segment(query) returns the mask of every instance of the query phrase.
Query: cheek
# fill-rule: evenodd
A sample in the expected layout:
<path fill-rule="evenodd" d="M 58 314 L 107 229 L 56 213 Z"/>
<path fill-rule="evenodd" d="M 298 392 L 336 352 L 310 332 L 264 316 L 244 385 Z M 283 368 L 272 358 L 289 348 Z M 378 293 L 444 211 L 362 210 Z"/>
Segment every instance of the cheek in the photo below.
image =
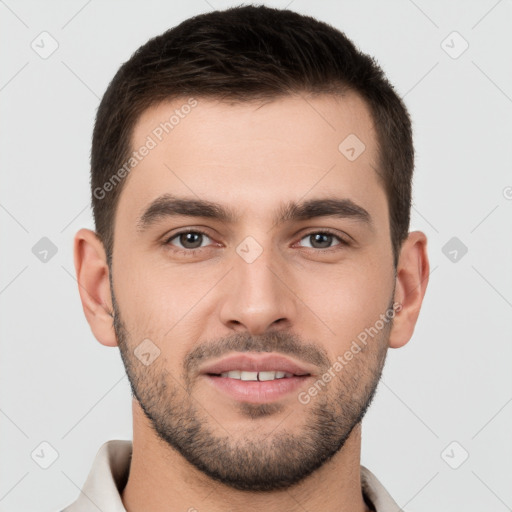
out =
<path fill-rule="evenodd" d="M 197 316 L 196 309 L 211 287 L 211 283 L 218 280 L 217 275 L 210 275 L 192 266 L 184 268 L 170 265 L 160 258 L 138 257 L 125 253 L 118 257 L 114 270 L 114 292 L 124 322 L 132 337 L 143 338 L 165 341 L 183 333 L 191 319 Z"/>
<path fill-rule="evenodd" d="M 328 338 L 333 338 L 333 343 L 337 352 L 350 344 L 353 339 L 366 328 L 373 326 L 382 314 L 386 313 L 392 290 L 392 281 L 384 269 L 377 265 L 368 264 L 340 266 L 337 270 L 334 266 L 327 266 L 312 273 L 308 272 L 307 280 L 302 280 L 304 285 L 299 295 L 314 315 L 309 314 L 304 317 L 306 322 L 318 322 L 319 317 L 322 321 L 323 331 Z"/>

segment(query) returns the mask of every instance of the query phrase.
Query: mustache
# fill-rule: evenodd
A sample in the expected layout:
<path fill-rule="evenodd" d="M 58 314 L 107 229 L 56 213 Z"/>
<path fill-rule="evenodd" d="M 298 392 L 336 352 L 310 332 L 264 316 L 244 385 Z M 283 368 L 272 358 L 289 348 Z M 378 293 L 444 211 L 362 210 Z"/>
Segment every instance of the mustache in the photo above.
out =
<path fill-rule="evenodd" d="M 302 361 L 315 365 L 321 369 L 326 369 L 331 365 L 327 352 L 316 344 L 303 342 L 301 338 L 295 334 L 288 332 L 270 332 L 255 336 L 241 332 L 216 340 L 204 342 L 195 347 L 185 358 L 183 363 L 185 375 L 192 375 L 206 361 L 235 352 L 274 352 L 279 354 L 292 356 Z"/>

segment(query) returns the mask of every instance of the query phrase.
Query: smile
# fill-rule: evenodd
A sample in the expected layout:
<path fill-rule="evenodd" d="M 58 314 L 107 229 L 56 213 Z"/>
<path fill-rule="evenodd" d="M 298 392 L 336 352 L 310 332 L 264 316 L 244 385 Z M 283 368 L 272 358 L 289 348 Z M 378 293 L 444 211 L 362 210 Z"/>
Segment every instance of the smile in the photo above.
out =
<path fill-rule="evenodd" d="M 277 379 L 289 378 L 294 376 L 294 374 L 288 372 L 282 371 L 251 371 L 233 370 L 231 371 L 220 373 L 220 377 L 230 378 L 245 381 L 269 381 Z"/>

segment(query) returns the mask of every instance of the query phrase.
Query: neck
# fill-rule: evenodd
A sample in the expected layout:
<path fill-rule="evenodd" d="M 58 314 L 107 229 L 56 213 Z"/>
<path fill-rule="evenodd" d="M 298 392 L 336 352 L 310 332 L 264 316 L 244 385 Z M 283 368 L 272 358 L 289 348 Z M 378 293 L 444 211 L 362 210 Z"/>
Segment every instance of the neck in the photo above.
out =
<path fill-rule="evenodd" d="M 169 446 L 156 435 L 135 398 L 133 404 L 133 451 L 128 481 L 122 493 L 122 500 L 127 512 L 200 512 L 206 510 L 210 512 L 254 512 L 262 510 L 269 512 L 280 512 L 284 510 L 295 512 L 307 510 L 311 512 L 368 512 L 361 490 L 360 466 L 361 424 L 355 427 L 343 447 L 335 456 L 300 483 L 288 489 L 269 492 L 240 491 L 213 480 L 188 463 L 179 453 Z"/>

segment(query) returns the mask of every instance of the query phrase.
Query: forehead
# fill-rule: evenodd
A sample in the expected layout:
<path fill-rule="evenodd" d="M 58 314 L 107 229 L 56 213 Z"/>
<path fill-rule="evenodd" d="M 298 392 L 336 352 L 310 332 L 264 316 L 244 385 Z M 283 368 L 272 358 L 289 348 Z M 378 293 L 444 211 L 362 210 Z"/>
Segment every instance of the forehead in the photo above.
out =
<path fill-rule="evenodd" d="M 230 103 L 204 98 L 183 98 L 161 103 L 144 111 L 134 128 L 131 142 L 133 151 L 139 154 L 139 158 L 129 174 L 119 201 L 118 211 L 135 222 L 145 205 L 165 193 L 214 201 L 259 216 L 274 215 L 278 204 L 316 197 L 347 197 L 367 206 L 368 210 L 386 209 L 384 190 L 376 171 L 378 163 L 378 148 L 372 117 L 366 104 L 358 95 L 350 92 L 342 96 L 287 96 L 270 101 Z"/>

